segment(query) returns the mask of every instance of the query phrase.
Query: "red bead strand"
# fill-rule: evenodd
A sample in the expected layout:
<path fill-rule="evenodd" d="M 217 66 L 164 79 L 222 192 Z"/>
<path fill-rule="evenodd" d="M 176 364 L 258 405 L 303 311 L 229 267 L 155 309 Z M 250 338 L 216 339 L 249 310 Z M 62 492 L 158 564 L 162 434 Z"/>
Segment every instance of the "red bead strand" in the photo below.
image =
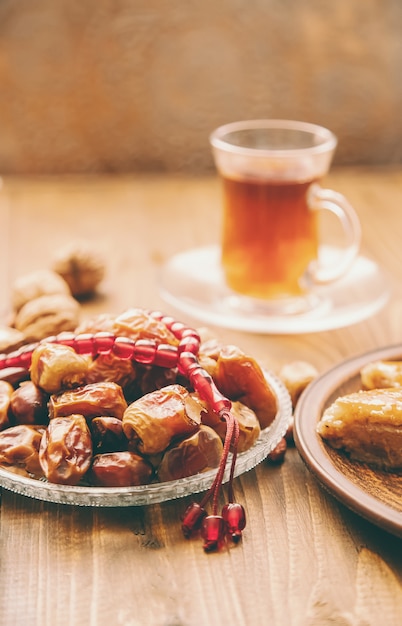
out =
<path fill-rule="evenodd" d="M 213 494 L 212 510 L 214 515 L 217 515 L 219 491 L 222 485 L 223 478 L 230 449 L 232 441 L 234 426 L 234 419 L 232 414 L 227 411 L 221 411 L 221 418 L 225 420 L 227 425 L 223 451 L 217 473 L 215 480 L 215 486 Z"/>
<path fill-rule="evenodd" d="M 234 474 L 237 457 L 238 442 L 240 431 L 239 424 L 236 418 L 234 421 L 234 426 L 232 440 L 231 445 L 232 453 L 232 457 L 230 474 L 229 481 L 228 498 L 230 503 L 234 501 L 233 486 Z"/>
<path fill-rule="evenodd" d="M 246 522 L 245 513 L 242 506 L 234 502 L 233 493 L 233 483 L 239 433 L 239 426 L 231 411 L 232 403 L 217 388 L 212 378 L 199 364 L 198 357 L 201 341 L 199 333 L 159 311 L 147 312 L 154 319 L 165 325 L 178 341 L 178 345 L 158 342 L 152 339 L 140 339 L 134 340 L 124 336 L 116 336 L 111 332 L 100 331 L 93 334 L 87 333 L 76 334 L 72 332 L 63 332 L 36 343 L 25 346 L 9 354 L 0 354 L 0 369 L 15 367 L 30 369 L 33 350 L 42 343 L 55 343 L 71 347 L 79 354 L 95 356 L 112 354 L 118 358 L 134 361 L 141 364 L 166 368 L 177 368 L 180 374 L 187 378 L 200 397 L 227 425 L 221 460 L 213 483 L 199 504 L 191 503 L 184 513 L 182 524 L 183 534 L 188 538 L 195 530 L 200 530 L 204 543 L 204 551 L 209 552 L 220 549 L 224 541 L 225 533 L 229 534 L 234 542 L 239 541 Z M 222 515 L 217 515 L 218 499 L 230 450 L 232 454 L 229 483 L 229 502 L 222 508 Z M 205 507 L 212 497 L 212 515 L 207 515 Z"/>

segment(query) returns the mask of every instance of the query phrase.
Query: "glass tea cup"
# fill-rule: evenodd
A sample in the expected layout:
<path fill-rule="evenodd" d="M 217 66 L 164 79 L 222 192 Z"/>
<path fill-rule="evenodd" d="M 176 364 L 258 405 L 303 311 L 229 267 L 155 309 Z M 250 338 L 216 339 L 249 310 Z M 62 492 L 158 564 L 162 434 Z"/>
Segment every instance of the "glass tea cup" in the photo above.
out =
<path fill-rule="evenodd" d="M 250 310 L 275 314 L 301 313 L 315 307 L 314 286 L 333 282 L 344 276 L 358 256 L 361 237 L 361 226 L 356 212 L 343 195 L 320 185 L 321 179 L 328 173 L 338 140 L 331 131 L 314 124 L 288 120 L 252 120 L 231 123 L 220 127 L 211 134 L 210 139 L 215 164 L 223 185 L 223 213 L 221 262 L 226 283 L 235 296 L 237 305 Z M 339 219 L 345 240 L 330 264 L 321 262 L 319 251 L 323 244 L 319 230 L 318 217 L 320 211 L 329 211 Z"/>

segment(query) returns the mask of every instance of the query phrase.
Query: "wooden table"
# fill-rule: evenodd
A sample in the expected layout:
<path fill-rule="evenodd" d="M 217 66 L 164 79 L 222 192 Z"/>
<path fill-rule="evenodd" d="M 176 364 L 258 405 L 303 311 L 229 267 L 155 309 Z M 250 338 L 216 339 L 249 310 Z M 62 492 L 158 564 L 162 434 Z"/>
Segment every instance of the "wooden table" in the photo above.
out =
<path fill-rule="evenodd" d="M 4 625 L 73 626 L 215 626 L 222 625 L 319 626 L 334 624 L 341 626 L 399 626 L 402 622 L 402 541 L 359 517 L 327 494 L 307 470 L 296 449 L 289 449 L 284 464 L 276 468 L 264 463 L 236 480 L 236 494 L 247 510 L 248 523 L 241 546 L 206 556 L 198 540 L 184 540 L 180 528 L 180 516 L 189 498 L 145 507 L 92 509 L 46 503 L 3 491 L 1 509 L 0 623 Z M 31 179 L 6 179 L 3 184 L 1 241 L 3 294 L 15 276 L 48 266 L 58 247 L 74 238 L 95 240 L 107 259 L 108 273 L 98 298 L 82 307 L 84 317 L 100 311 L 120 312 L 133 305 L 172 311 L 159 297 L 157 278 L 161 264 L 175 252 L 219 241 L 220 195 L 216 178 L 183 179 L 171 177 L 138 175 L 130 177 Z M 326 183 L 347 195 L 359 213 L 363 228 L 363 252 L 378 262 L 387 274 L 392 291 L 388 305 L 372 318 L 343 329 L 304 335 L 255 335 L 220 329 L 212 329 L 224 342 L 237 344 L 274 371 L 293 359 L 309 360 L 321 373 L 341 360 L 374 348 L 402 342 L 402 169 L 348 169 L 332 171 Z"/>

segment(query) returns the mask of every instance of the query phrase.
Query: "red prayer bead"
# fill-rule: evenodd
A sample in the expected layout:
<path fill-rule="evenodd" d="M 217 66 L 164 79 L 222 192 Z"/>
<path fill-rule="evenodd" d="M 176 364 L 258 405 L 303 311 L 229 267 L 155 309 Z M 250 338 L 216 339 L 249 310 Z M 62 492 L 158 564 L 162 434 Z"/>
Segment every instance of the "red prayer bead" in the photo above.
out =
<path fill-rule="evenodd" d="M 135 343 L 130 339 L 126 337 L 116 337 L 112 350 L 113 354 L 118 357 L 122 359 L 126 359 L 127 360 L 132 358 L 135 350 Z"/>
<path fill-rule="evenodd" d="M 5 361 L 4 366 L 5 367 L 21 367 L 21 354 L 17 352 L 8 355 Z"/>
<path fill-rule="evenodd" d="M 98 354 L 109 354 L 113 347 L 115 341 L 115 337 L 113 334 L 106 331 L 101 331 L 94 334 L 94 343 L 96 350 Z"/>
<path fill-rule="evenodd" d="M 137 362 L 142 364 L 146 364 L 153 365 L 157 347 L 155 341 L 146 339 L 140 339 L 135 342 L 134 348 L 133 359 Z"/>
<path fill-rule="evenodd" d="M 198 530 L 201 526 L 202 522 L 206 515 L 205 509 L 195 502 L 194 502 L 189 505 L 184 513 L 182 520 L 182 531 L 185 537 L 189 538 L 194 531 Z"/>
<path fill-rule="evenodd" d="M 200 344 L 199 340 L 196 337 L 192 336 L 187 336 L 183 338 L 180 341 L 178 349 L 179 353 L 186 352 L 188 352 L 187 351 L 192 353 L 197 354 L 199 350 Z"/>
<path fill-rule="evenodd" d="M 230 411 L 232 405 L 231 401 L 221 394 L 221 393 L 217 388 L 211 376 L 206 371 L 201 368 L 196 369 L 190 375 L 190 379 L 193 386 L 199 395 L 208 405 L 212 410 L 219 414 L 223 411 Z"/>
<path fill-rule="evenodd" d="M 40 343 L 58 343 L 57 338 L 57 336 L 53 335 L 55 336 L 51 336 L 47 337 L 39 342 Z"/>
<path fill-rule="evenodd" d="M 176 323 L 176 321 L 173 317 L 164 315 L 160 320 L 166 327 L 169 330 L 171 330 L 172 325 Z"/>
<path fill-rule="evenodd" d="M 195 329 L 187 328 L 183 330 L 181 334 L 181 339 L 183 339 L 190 336 L 196 338 L 199 343 L 201 342 L 201 339 L 199 334 Z"/>
<path fill-rule="evenodd" d="M 198 367 L 198 361 L 196 356 L 191 352 L 181 352 L 178 363 L 178 368 L 180 373 L 185 376 L 188 376 L 188 371 L 191 366 L 194 365 Z"/>
<path fill-rule="evenodd" d="M 237 503 L 227 503 L 222 510 L 222 516 L 226 524 L 226 528 L 227 532 L 235 543 L 239 542 L 241 538 L 242 532 L 246 525 L 246 517 L 244 508 L 241 504 Z"/>
<path fill-rule="evenodd" d="M 77 354 L 90 355 L 96 354 L 94 343 L 93 335 L 89 333 L 84 333 L 82 334 L 76 335 L 73 346 Z"/>
<path fill-rule="evenodd" d="M 176 347 L 169 344 L 159 344 L 157 347 L 153 364 L 157 366 L 168 368 L 172 368 L 176 366 L 178 357 L 178 352 Z"/>
<path fill-rule="evenodd" d="M 187 328 L 182 322 L 177 322 L 177 321 L 172 324 L 170 329 L 173 334 L 174 334 L 176 338 L 180 340 L 182 336 L 182 332 Z"/>
<path fill-rule="evenodd" d="M 211 515 L 204 517 L 201 529 L 201 534 L 204 541 L 203 546 L 205 552 L 212 552 L 220 549 L 224 542 L 225 530 L 225 523 L 223 517 L 218 515 Z"/>
<path fill-rule="evenodd" d="M 60 333 L 56 336 L 56 342 L 65 345 L 69 346 L 74 348 L 75 340 L 76 335 L 73 332 L 65 331 Z"/>
<path fill-rule="evenodd" d="M 38 344 L 33 344 L 22 347 L 18 352 L 19 364 L 20 367 L 26 368 L 24 369 L 29 369 L 32 359 L 32 354 L 33 350 L 37 347 Z"/>

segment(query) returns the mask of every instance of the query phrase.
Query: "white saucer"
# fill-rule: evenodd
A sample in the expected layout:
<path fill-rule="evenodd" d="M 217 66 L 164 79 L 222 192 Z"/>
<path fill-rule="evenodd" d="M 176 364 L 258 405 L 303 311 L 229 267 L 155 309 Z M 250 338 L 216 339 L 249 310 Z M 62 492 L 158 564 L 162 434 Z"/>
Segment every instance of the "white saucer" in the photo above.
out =
<path fill-rule="evenodd" d="M 297 334 L 323 331 L 342 327 L 356 323 L 373 315 L 381 309 L 388 300 L 389 292 L 386 279 L 375 262 L 363 256 L 359 256 L 346 276 L 333 284 L 315 287 L 313 295 L 318 304 L 307 312 L 280 316 L 263 313 L 253 313 L 238 305 L 239 297 L 226 287 L 220 263 L 220 249 L 216 246 L 193 249 L 180 253 L 171 258 L 162 269 L 160 277 L 160 288 L 162 298 L 176 309 L 207 324 L 248 332 L 274 334 Z M 334 253 L 334 249 L 323 246 L 322 257 L 329 259 Z"/>

